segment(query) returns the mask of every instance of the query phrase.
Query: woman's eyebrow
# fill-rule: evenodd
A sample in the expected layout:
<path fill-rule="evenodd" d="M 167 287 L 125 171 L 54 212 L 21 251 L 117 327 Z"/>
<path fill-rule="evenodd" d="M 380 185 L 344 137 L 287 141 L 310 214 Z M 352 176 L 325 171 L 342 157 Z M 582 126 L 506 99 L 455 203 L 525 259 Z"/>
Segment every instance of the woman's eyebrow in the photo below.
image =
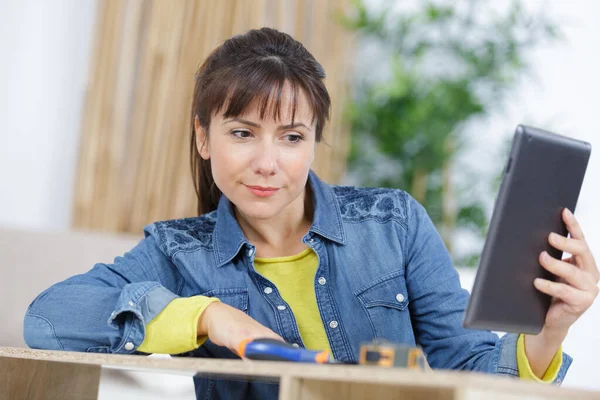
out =
<path fill-rule="evenodd" d="M 258 128 L 262 126 L 258 124 L 244 119 L 235 117 L 227 120 L 223 122 L 223 126 L 224 125 L 231 122 L 237 122 L 241 123 Z M 303 127 L 307 129 L 310 129 L 305 124 L 297 122 L 298 123 L 283 125 L 281 125 L 277 128 L 280 130 L 288 129 L 292 129 L 298 127 Z"/>

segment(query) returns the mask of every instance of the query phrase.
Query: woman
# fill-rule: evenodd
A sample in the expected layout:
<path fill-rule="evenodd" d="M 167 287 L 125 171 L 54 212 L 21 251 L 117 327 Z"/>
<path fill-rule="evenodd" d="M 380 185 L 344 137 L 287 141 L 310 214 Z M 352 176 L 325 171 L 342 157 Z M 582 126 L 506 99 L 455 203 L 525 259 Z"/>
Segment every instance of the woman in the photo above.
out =
<path fill-rule="evenodd" d="M 542 331 L 538 336 L 506 334 L 501 340 L 494 333 L 463 329 L 460 322 L 469 296 L 461 287 L 449 255 L 424 208 L 403 191 L 326 185 L 309 169 L 331 108 L 322 67 L 298 41 L 273 29 L 265 28 L 228 39 L 209 56 L 197 73 L 191 115 L 192 170 L 199 202 L 198 217 L 154 223 L 145 227 L 145 237 L 135 248 L 110 264 L 96 264 L 92 270 L 52 286 L 37 297 L 26 312 L 24 334 L 29 346 L 36 348 L 126 354 L 159 352 L 197 357 L 235 358 L 237 345 L 246 338 L 270 337 L 315 350 L 329 349 L 338 361 L 357 361 L 358 344 L 376 338 L 421 345 L 432 368 L 475 370 L 561 383 L 572 359 L 561 352 L 561 344 L 570 326 L 591 305 L 598 292 L 599 272 L 576 219 L 566 209 L 563 217 L 573 238 L 550 235 L 551 245 L 574 255 L 567 263 L 540 254 L 540 264 L 562 279 L 560 283 L 536 279 L 535 288 L 554 297 Z M 277 397 L 277 385 L 195 378 L 197 398 Z"/>

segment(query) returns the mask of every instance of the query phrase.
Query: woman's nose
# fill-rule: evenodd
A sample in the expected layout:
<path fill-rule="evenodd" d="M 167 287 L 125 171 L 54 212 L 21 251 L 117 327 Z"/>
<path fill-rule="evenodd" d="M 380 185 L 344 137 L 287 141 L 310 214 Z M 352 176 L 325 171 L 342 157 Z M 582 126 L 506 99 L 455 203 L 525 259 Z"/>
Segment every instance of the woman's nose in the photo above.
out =
<path fill-rule="evenodd" d="M 267 175 L 272 175 L 278 171 L 278 150 L 274 143 L 264 143 L 256 149 L 256 152 L 253 158 L 253 162 L 252 166 L 255 171 L 262 174 Z"/>

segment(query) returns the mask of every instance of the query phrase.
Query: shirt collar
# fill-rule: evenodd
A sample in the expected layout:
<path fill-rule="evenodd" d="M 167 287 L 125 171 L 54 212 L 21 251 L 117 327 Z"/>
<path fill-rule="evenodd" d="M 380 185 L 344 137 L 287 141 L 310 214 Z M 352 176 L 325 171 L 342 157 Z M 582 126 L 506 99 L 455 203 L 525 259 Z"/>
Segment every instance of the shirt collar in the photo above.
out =
<path fill-rule="evenodd" d="M 340 244 L 346 244 L 346 238 L 342 223 L 340 207 L 332 188 L 321 180 L 311 169 L 308 176 L 308 182 L 312 190 L 314 209 L 313 223 L 309 231 Z M 217 219 L 213 236 L 216 260 L 218 268 L 231 261 L 240 251 L 244 245 L 251 245 L 241 229 L 235 217 L 232 202 L 223 194 L 219 201 L 217 209 Z"/>
<path fill-rule="evenodd" d="M 309 231 L 316 233 L 330 240 L 343 245 L 346 244 L 346 237 L 342 222 L 340 206 L 336 196 L 331 186 L 325 183 L 310 169 L 308 179 L 313 193 L 314 211 L 313 223 Z"/>

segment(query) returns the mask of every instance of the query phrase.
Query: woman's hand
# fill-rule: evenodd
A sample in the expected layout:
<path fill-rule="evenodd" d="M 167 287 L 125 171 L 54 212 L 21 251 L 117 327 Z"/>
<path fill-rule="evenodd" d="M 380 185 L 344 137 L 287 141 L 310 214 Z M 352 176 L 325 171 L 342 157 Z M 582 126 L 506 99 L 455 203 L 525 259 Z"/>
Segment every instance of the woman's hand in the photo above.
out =
<path fill-rule="evenodd" d="M 202 314 L 198 322 L 198 336 L 207 335 L 212 342 L 220 346 L 225 346 L 239 356 L 237 349 L 239 345 L 244 339 L 269 338 L 273 338 L 283 341 L 282 338 L 270 329 L 264 326 L 243 312 L 224 303 L 216 302 L 209 305 Z"/>
<path fill-rule="evenodd" d="M 559 278 L 556 282 L 540 278 L 535 279 L 534 286 L 540 291 L 553 297 L 552 302 L 547 313 L 543 329 L 548 333 L 557 334 L 566 333 L 570 327 L 593 303 L 599 292 L 598 283 L 600 279 L 600 273 L 580 226 L 573 214 L 566 207 L 563 211 L 563 217 L 571 237 L 569 238 L 551 232 L 548 242 L 557 249 L 573 255 L 569 258 L 560 261 L 552 257 L 546 252 L 542 252 L 539 258 L 540 264 L 547 270 Z"/>
<path fill-rule="evenodd" d="M 552 257 L 545 251 L 540 254 L 539 261 L 544 268 L 558 277 L 556 282 L 540 278 L 534 279 L 534 286 L 540 291 L 552 296 L 552 302 L 546 316 L 542 331 L 537 335 L 524 335 L 525 350 L 529 364 L 533 373 L 541 379 L 544 375 L 546 370 L 572 325 L 593 303 L 599 292 L 598 284 L 600 277 L 600 273 L 593 256 L 585 239 L 582 230 L 573 214 L 565 208 L 562 214 L 571 237 L 569 238 L 554 233 L 550 234 L 548 239 L 550 244 L 557 249 L 572 254 L 570 258 L 559 260 Z"/>

